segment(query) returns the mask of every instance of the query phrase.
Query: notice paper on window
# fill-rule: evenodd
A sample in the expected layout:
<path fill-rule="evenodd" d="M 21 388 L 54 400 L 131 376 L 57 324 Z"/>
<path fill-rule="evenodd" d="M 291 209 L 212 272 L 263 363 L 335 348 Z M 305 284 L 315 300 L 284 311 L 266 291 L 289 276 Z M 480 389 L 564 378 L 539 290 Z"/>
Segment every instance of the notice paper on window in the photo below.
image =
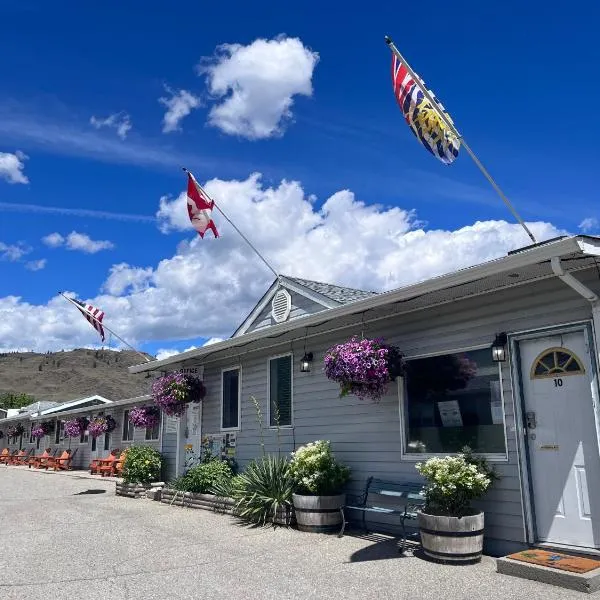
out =
<path fill-rule="evenodd" d="M 462 427 L 463 424 L 459 404 L 457 400 L 451 400 L 449 401 L 442 401 L 437 403 L 443 427 Z"/>

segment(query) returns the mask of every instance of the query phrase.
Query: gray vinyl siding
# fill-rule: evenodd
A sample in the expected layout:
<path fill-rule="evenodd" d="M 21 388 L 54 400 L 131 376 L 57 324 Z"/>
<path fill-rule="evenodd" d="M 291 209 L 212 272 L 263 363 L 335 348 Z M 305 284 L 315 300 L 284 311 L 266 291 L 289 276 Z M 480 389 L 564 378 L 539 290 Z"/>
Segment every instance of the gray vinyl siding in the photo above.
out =
<path fill-rule="evenodd" d="M 328 310 L 324 306 L 298 293 L 286 288 L 291 297 L 291 311 L 288 320 L 293 320 L 325 310 Z M 248 329 L 246 333 L 260 330 L 275 324 L 271 314 L 271 302 L 269 302 L 266 307 L 262 310 Z"/>
<path fill-rule="evenodd" d="M 205 380 L 208 392 L 203 404 L 202 434 L 220 432 L 220 374 L 222 368 L 242 365 L 241 428 L 237 435 L 236 458 L 241 467 L 261 454 L 260 429 L 251 396 L 258 398 L 262 414 L 265 451 L 286 453 L 303 444 L 319 439 L 330 439 L 337 457 L 352 468 L 352 481 L 348 487 L 350 493 L 360 492 L 369 476 L 400 480 L 419 481 L 414 462 L 401 457 L 400 413 L 397 386 L 392 383 L 388 395 L 376 404 L 361 401 L 352 395 L 340 400 L 338 386 L 325 378 L 322 369 L 323 358 L 327 348 L 361 332 L 349 329 L 308 339 L 306 349 L 315 353 L 310 373 L 299 373 L 299 359 L 303 351 L 303 339 L 294 342 L 293 407 L 293 428 L 280 428 L 278 442 L 276 430 L 268 427 L 267 396 L 268 357 L 290 351 L 290 341 L 268 350 L 248 352 L 239 358 L 205 364 Z M 557 279 L 550 279 L 484 296 L 366 324 L 363 333 L 369 337 L 381 337 L 398 346 L 409 357 L 460 350 L 482 345 L 490 345 L 498 332 L 514 333 L 591 319 L 590 304 Z M 493 464 L 501 477 L 480 505 L 486 514 L 486 534 L 488 541 L 497 542 L 504 548 L 523 544 L 526 539 L 514 417 L 515 401 L 513 397 L 509 358 L 501 368 L 506 428 L 507 458 Z M 600 287 L 596 273 L 590 270 L 575 276 L 599 293 Z"/>

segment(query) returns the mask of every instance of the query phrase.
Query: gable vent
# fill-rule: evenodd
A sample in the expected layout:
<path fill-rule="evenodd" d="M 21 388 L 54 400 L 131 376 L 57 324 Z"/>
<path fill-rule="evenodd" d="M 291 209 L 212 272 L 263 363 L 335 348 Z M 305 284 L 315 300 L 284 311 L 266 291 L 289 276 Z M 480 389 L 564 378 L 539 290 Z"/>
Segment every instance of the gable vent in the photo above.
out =
<path fill-rule="evenodd" d="M 272 303 L 272 309 L 271 314 L 276 323 L 282 323 L 288 319 L 291 311 L 291 295 L 284 289 L 279 289 L 273 298 Z"/>

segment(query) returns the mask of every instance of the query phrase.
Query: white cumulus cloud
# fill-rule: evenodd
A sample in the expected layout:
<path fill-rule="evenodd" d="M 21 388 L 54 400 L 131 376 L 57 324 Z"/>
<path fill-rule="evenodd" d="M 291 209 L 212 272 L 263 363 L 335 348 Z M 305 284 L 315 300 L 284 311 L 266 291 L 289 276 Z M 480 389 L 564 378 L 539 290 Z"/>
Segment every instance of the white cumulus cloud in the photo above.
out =
<path fill-rule="evenodd" d="M 190 92 L 182 89 L 175 91 L 165 85 L 165 89 L 170 95 L 170 97 L 163 97 L 159 98 L 159 102 L 165 106 L 167 110 L 163 118 L 163 133 L 173 132 L 181 129 L 180 124 L 181 120 L 190 114 L 192 110 L 197 108 L 201 105 L 200 98 L 194 95 Z"/>
<path fill-rule="evenodd" d="M 579 229 L 584 233 L 590 233 L 597 232 L 600 228 L 600 223 L 597 218 L 593 217 L 589 217 L 584 219 L 583 219 L 579 225 Z"/>
<path fill-rule="evenodd" d="M 31 248 L 20 242 L 16 244 L 7 244 L 0 241 L 0 259 L 5 260 L 11 262 L 16 262 L 20 261 L 22 257 L 31 252 Z"/>
<path fill-rule="evenodd" d="M 454 230 L 428 229 L 419 224 L 413 210 L 367 203 L 349 190 L 339 190 L 318 207 L 313 197 L 297 181 L 284 181 L 272 186 L 265 185 L 257 173 L 245 179 L 228 181 L 213 179 L 206 183 L 207 190 L 223 207 L 239 228 L 247 234 L 278 271 L 284 274 L 377 291 L 387 290 L 505 255 L 510 250 L 530 244 L 529 239 L 520 226 L 502 221 L 480 221 Z M 151 266 L 120 263 L 111 268 L 99 293 L 85 300 L 105 311 L 105 322 L 127 341 L 137 346 L 142 342 L 157 341 L 164 352 L 176 345 L 168 341 L 227 338 L 248 314 L 273 280 L 273 276 L 249 249 L 227 222 L 216 213 L 214 217 L 222 238 L 201 240 L 191 229 L 171 255 Z M 26 347 L 41 350 L 73 347 L 97 343 L 97 334 L 83 318 L 73 314 L 73 308 L 60 297 L 51 298 L 46 304 L 32 304 L 18 296 L 0 297 L 0 348 Z M 180 196 L 161 204 L 162 227 L 179 231 L 188 226 L 186 220 L 179 222 L 179 212 L 187 213 Z M 540 241 L 566 233 L 547 222 L 535 222 L 528 225 Z"/>
<path fill-rule="evenodd" d="M 320 56 L 305 46 L 300 39 L 280 36 L 272 40 L 258 39 L 246 46 L 238 44 L 224 44 L 218 47 L 214 56 L 202 59 L 198 67 L 199 73 L 205 75 L 209 94 L 221 102 L 212 107 L 209 114 L 209 123 L 229 135 L 238 135 L 252 140 L 282 135 L 287 122 L 293 117 L 291 109 L 296 95 L 311 96 L 313 91 L 312 84 L 313 73 Z"/>
<path fill-rule="evenodd" d="M 56 231 L 42 238 L 43 243 L 50 247 L 56 248 L 63 246 L 69 250 L 75 251 L 79 251 L 90 254 L 94 254 L 100 251 L 114 248 L 114 244 L 110 241 L 106 240 L 93 240 L 86 234 L 73 231 L 67 235 L 65 237 Z"/>
<path fill-rule="evenodd" d="M 115 130 L 119 138 L 125 140 L 128 133 L 132 128 L 131 120 L 129 114 L 123 111 L 110 115 L 104 119 L 93 116 L 90 119 L 90 124 L 94 126 L 97 130 L 104 127 L 110 128 Z"/>
<path fill-rule="evenodd" d="M 38 271 L 44 269 L 46 265 L 47 261 L 47 259 L 37 259 L 39 260 L 29 261 L 25 264 L 25 268 L 31 271 Z"/>
<path fill-rule="evenodd" d="M 26 184 L 30 182 L 24 173 L 24 162 L 28 157 L 23 153 L 17 150 L 15 153 L 10 153 L 0 152 L 0 179 L 3 179 L 12 184 Z"/>

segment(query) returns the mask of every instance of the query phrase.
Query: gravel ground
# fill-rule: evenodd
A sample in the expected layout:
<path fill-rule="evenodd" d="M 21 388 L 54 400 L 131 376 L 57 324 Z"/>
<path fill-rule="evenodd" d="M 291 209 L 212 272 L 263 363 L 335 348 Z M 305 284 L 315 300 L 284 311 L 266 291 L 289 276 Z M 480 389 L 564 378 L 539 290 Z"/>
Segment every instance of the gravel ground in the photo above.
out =
<path fill-rule="evenodd" d="M 229 600 L 346 599 L 428 599 L 571 600 L 586 597 L 581 593 L 496 574 L 494 559 L 486 557 L 479 565 L 454 567 L 430 563 L 415 555 L 399 556 L 393 539 L 380 536 L 339 538 L 281 529 L 246 527 L 229 516 L 114 496 L 114 482 L 78 477 L 76 473 L 57 474 L 0 466 L 0 530 L 3 542 L 0 552 L 0 599 L 5 600 L 52 600 L 82 598 L 129 600 L 224 598 Z"/>

